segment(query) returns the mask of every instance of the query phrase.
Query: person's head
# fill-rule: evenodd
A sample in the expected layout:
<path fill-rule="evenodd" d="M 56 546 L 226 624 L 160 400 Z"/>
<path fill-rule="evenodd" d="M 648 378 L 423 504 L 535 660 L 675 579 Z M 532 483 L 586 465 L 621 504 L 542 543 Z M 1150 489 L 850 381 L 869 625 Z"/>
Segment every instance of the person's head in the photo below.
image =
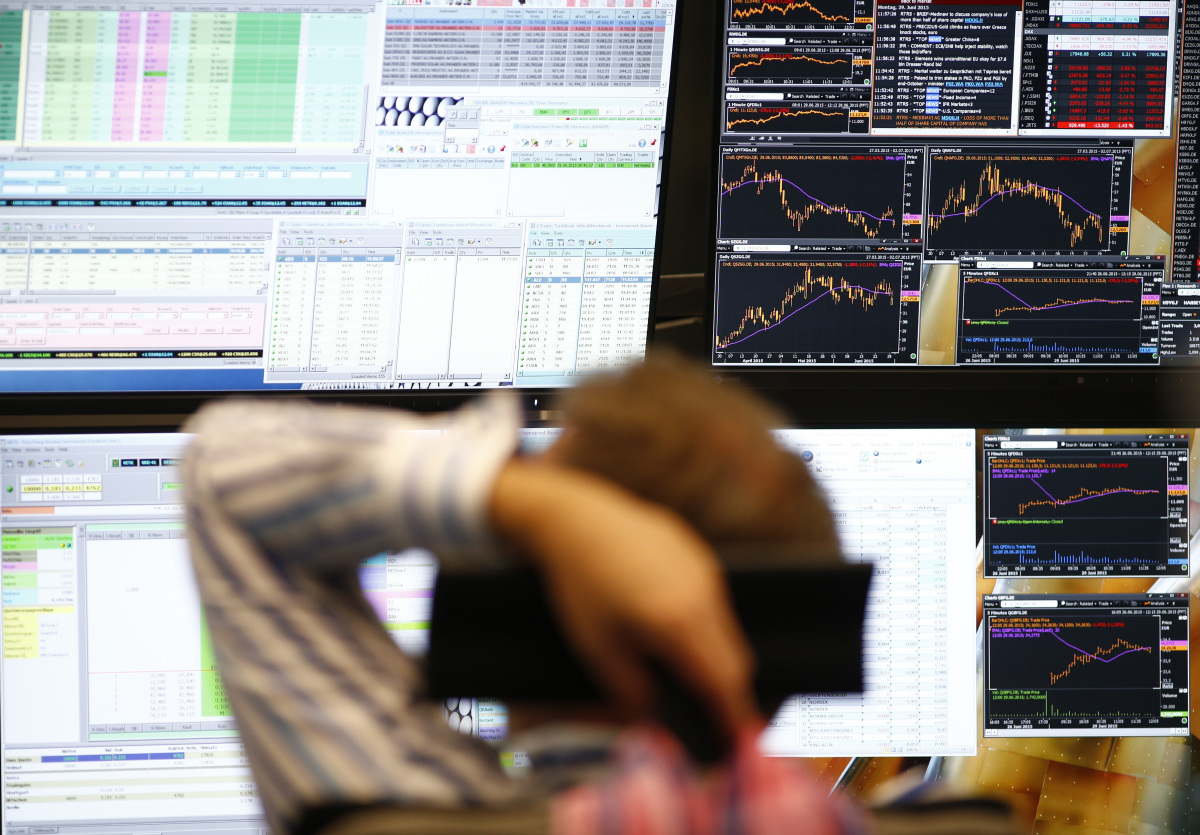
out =
<path fill-rule="evenodd" d="M 770 430 L 784 426 L 784 419 L 764 401 L 742 389 L 717 385 L 708 375 L 674 355 L 650 355 L 644 365 L 617 374 L 598 376 L 562 396 L 563 435 L 546 454 L 554 461 L 601 475 L 644 498 L 663 505 L 678 513 L 725 556 L 729 546 L 781 546 L 786 553 L 828 558 L 837 554 L 837 538 L 830 510 L 802 460 L 779 447 Z"/>

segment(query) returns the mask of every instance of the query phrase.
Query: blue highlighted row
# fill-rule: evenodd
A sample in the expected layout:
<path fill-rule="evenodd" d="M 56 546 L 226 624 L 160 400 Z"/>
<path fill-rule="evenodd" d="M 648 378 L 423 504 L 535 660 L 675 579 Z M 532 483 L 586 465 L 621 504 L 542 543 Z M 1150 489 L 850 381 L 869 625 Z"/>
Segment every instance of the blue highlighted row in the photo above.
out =
<path fill-rule="evenodd" d="M 168 760 L 185 758 L 185 752 L 167 752 L 165 753 L 142 753 L 98 754 L 43 756 L 40 762 L 47 763 L 88 762 L 121 761 Z"/>

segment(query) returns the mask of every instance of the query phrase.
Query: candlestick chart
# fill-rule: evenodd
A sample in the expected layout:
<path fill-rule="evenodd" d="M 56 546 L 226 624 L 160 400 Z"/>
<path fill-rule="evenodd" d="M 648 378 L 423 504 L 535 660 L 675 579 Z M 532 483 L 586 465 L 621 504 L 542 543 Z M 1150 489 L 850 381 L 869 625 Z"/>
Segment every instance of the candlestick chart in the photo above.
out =
<path fill-rule="evenodd" d="M 984 727 L 986 735 L 1066 736 L 1187 733 L 1188 640 L 1186 595 L 1100 595 L 1006 595 L 1002 611 L 985 595 L 984 646 Z"/>
<path fill-rule="evenodd" d="M 854 18 L 854 0 L 732 0 L 731 21 L 734 26 L 760 23 L 781 24 L 823 24 L 831 26 L 845 26 L 851 24 Z"/>
<path fill-rule="evenodd" d="M 901 239 L 904 233 L 904 213 L 906 202 L 905 159 L 904 155 L 853 155 L 828 153 L 799 154 L 731 153 L 723 160 L 719 199 L 718 235 L 723 238 L 840 239 L 883 241 Z"/>
<path fill-rule="evenodd" d="M 739 102 L 729 104 L 726 111 L 725 130 L 732 133 L 773 133 L 838 134 L 850 132 L 850 111 L 848 106 L 833 102 L 780 102 L 746 103 Z"/>
<path fill-rule="evenodd" d="M 900 346 L 901 292 L 905 266 L 898 262 L 857 261 L 781 260 L 756 259 L 723 263 L 720 268 L 716 323 L 716 350 L 743 353 L 802 353 L 845 352 L 874 354 L 897 352 Z"/>
<path fill-rule="evenodd" d="M 1101 689 L 1127 687 L 1155 688 L 1159 681 L 1160 624 L 1157 616 L 1121 615 L 1104 615 L 1098 618 L 1030 617 L 1013 618 L 991 617 L 988 621 L 988 639 L 990 643 L 991 686 L 1000 689 Z"/>
<path fill-rule="evenodd" d="M 1113 193 L 1124 191 L 1123 178 L 1115 176 L 1114 157 L 1094 155 L 1023 156 L 934 153 L 930 158 L 928 218 L 928 247 L 935 252 L 1048 252 L 1105 253 L 1113 250 L 1114 203 L 1128 206 L 1128 194 Z"/>
<path fill-rule="evenodd" d="M 1091 322 L 1141 322 L 1142 282 L 1139 278 L 1096 275 L 1061 276 L 1028 274 L 1023 270 L 1021 275 L 972 274 L 963 279 L 962 318 L 966 320 L 1006 320 L 1027 323 L 1047 323 L 1061 336 L 1066 323 Z"/>
<path fill-rule="evenodd" d="M 991 459 L 989 471 L 989 517 L 993 519 L 1072 519 L 1095 518 L 1159 519 L 1168 516 L 1167 489 L 1168 460 L 1162 455 L 1115 457 L 1093 457 L 1074 454 L 1067 458 L 1053 456 Z"/>
<path fill-rule="evenodd" d="M 1108 364 L 1157 363 L 1158 303 L 1162 269 L 1153 259 L 1127 263 L 1114 258 L 1084 264 L 1056 256 L 1043 260 L 1004 264 L 984 259 L 959 258 L 958 361 L 1027 364 L 1065 362 Z"/>

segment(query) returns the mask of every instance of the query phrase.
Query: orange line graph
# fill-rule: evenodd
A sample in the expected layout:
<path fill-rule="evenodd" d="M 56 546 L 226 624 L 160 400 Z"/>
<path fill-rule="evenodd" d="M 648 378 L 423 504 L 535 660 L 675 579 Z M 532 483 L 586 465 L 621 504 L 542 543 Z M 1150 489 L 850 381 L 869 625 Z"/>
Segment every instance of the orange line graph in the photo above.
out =
<path fill-rule="evenodd" d="M 1133 300 L 1097 298 L 1092 298 L 1076 300 L 1067 300 L 1059 298 L 1046 304 L 1033 306 L 1015 305 L 995 309 L 995 316 L 999 317 L 1008 312 L 1022 312 L 1046 310 L 1067 306 L 1096 303 L 1111 304 L 1131 304 Z"/>
<path fill-rule="evenodd" d="M 1050 497 L 1030 501 L 1018 504 L 1018 515 L 1023 515 L 1026 509 L 1041 506 L 1049 506 L 1056 507 L 1092 498 L 1102 497 L 1107 495 L 1122 494 L 1142 495 L 1155 494 L 1160 491 L 1151 489 L 1133 489 L 1121 487 L 1116 487 L 1103 490 L 1091 490 L 1087 488 L 1082 488 L 1073 495 L 1061 500 Z"/>
<path fill-rule="evenodd" d="M 725 337 L 718 339 L 717 348 L 724 348 L 746 336 L 748 329 L 752 329 L 750 334 L 773 328 L 797 310 L 794 306 L 799 299 L 808 300 L 812 294 L 812 302 L 824 294 L 830 294 L 835 305 L 844 302 L 863 306 L 864 311 L 881 302 L 879 296 L 887 295 L 888 306 L 895 304 L 892 285 L 886 280 L 880 280 L 871 288 L 856 285 L 844 278 L 814 274 L 811 266 L 805 268 L 803 277 L 787 290 L 778 306 L 768 312 L 761 307 L 747 307 L 738 326 Z"/>
<path fill-rule="evenodd" d="M 841 116 L 846 115 L 844 111 L 809 110 L 799 111 L 781 111 L 762 118 L 737 118 L 727 120 L 727 130 L 731 130 L 735 126 L 739 124 L 754 124 L 758 125 L 765 124 L 779 118 L 808 115 L 829 116 Z"/>
<path fill-rule="evenodd" d="M 765 14 L 769 11 L 774 11 L 784 15 L 792 11 L 808 9 L 814 13 L 823 20 L 831 22 L 836 21 L 850 22 L 851 18 L 841 15 L 827 15 L 807 0 L 797 3 L 793 2 L 783 3 L 774 3 L 762 0 L 756 8 L 744 9 L 733 9 L 733 19 L 742 19 Z"/>
<path fill-rule="evenodd" d="M 850 65 L 849 60 L 842 58 L 830 60 L 824 60 L 807 55 L 789 55 L 763 54 L 756 60 L 742 61 L 730 67 L 730 76 L 734 75 L 738 69 L 764 65 L 766 62 L 775 61 L 803 61 L 828 66 L 835 66 L 839 64 Z"/>
<path fill-rule="evenodd" d="M 841 204 L 829 204 L 810 198 L 808 203 L 801 208 L 792 208 L 785 188 L 790 183 L 778 169 L 761 175 L 757 169 L 756 164 L 752 162 L 745 167 L 741 177 L 732 181 L 722 183 L 721 192 L 725 194 L 740 187 L 753 185 L 756 194 L 761 195 L 769 185 L 777 184 L 779 194 L 780 206 L 793 226 L 799 231 L 805 222 L 818 215 L 841 216 L 852 226 L 859 229 L 868 237 L 879 237 L 886 222 L 895 227 L 893 208 L 886 208 L 877 219 L 865 211 L 858 211 Z"/>
<path fill-rule="evenodd" d="M 1120 649 L 1128 651 L 1149 650 L 1151 648 L 1133 644 L 1122 639 L 1118 639 L 1109 649 L 1096 649 L 1095 657 L 1081 653 L 1075 654 L 1072 660 L 1061 673 L 1050 673 L 1050 684 L 1053 685 L 1066 676 L 1075 668 L 1100 659 Z"/>
<path fill-rule="evenodd" d="M 1003 177 L 995 164 L 988 162 L 979 178 L 977 193 L 973 199 L 968 200 L 966 182 L 950 191 L 940 214 L 930 214 L 930 229 L 937 230 L 948 217 L 960 217 L 967 219 L 975 216 L 985 204 L 994 199 L 1002 200 L 1014 196 L 1031 197 L 1046 202 L 1057 210 L 1059 220 L 1065 229 L 1070 230 L 1070 246 L 1082 240 L 1088 229 L 1094 230 L 1101 243 L 1104 235 L 1104 220 L 1099 215 L 1079 207 L 1086 216 L 1082 222 L 1077 222 L 1070 217 L 1068 205 L 1069 200 L 1062 191 L 1027 180 L 1010 179 Z"/>

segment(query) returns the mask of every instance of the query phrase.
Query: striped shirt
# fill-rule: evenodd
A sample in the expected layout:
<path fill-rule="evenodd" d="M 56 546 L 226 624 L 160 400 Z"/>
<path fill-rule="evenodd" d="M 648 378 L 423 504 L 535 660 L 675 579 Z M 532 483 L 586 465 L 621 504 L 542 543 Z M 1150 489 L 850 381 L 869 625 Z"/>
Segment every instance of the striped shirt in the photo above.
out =
<path fill-rule="evenodd" d="M 196 435 L 184 464 L 190 545 L 200 592 L 219 667 L 268 818 L 276 832 L 290 829 L 313 807 L 360 803 L 458 807 L 503 804 L 530 790 L 501 771 L 495 749 L 446 727 L 438 705 L 424 698 L 424 679 L 419 663 L 400 652 L 360 593 L 356 573 L 360 561 L 377 553 L 421 546 L 437 553 L 444 570 L 485 568 L 497 561 L 487 526 L 487 504 L 495 475 L 516 449 L 520 415 L 515 399 L 497 395 L 448 416 L 420 417 L 392 411 L 342 408 L 296 403 L 230 402 L 207 406 L 185 428 Z"/>
<path fill-rule="evenodd" d="M 221 674 L 270 824 L 276 832 L 293 831 L 315 810 L 358 805 L 480 811 L 542 798 L 541 780 L 512 780 L 502 770 L 495 750 L 446 726 L 440 705 L 427 700 L 421 666 L 398 649 L 360 592 L 356 570 L 365 557 L 417 546 L 437 553 L 443 571 L 493 568 L 502 560 L 489 536 L 487 506 L 495 476 L 516 449 L 520 416 L 514 399 L 496 394 L 452 415 L 423 418 L 390 411 L 237 401 L 207 406 L 185 427 L 196 435 L 184 462 L 189 536 L 199 589 Z M 753 734 L 741 740 L 730 768 L 706 778 L 691 773 L 679 747 L 663 731 L 642 729 L 627 735 L 608 778 L 559 795 L 550 818 L 557 833 L 714 835 L 718 833 L 840 835 L 862 832 L 860 819 L 848 805 L 831 802 L 803 770 L 761 757 Z"/>

